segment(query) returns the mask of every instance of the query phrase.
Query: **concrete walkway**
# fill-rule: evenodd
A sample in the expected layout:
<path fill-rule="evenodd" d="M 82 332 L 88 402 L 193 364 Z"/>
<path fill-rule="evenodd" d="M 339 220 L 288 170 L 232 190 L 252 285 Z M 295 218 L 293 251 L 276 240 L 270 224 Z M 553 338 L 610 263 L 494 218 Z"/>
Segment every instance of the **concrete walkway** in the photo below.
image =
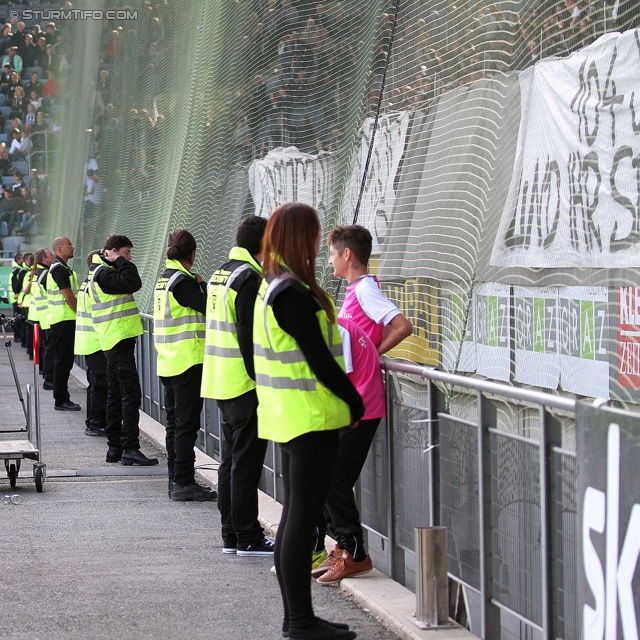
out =
<path fill-rule="evenodd" d="M 31 461 L 24 459 L 16 489 L 11 489 L 2 464 L 0 468 L 0 495 L 18 493 L 23 501 L 19 504 L 0 504 L 0 560 L 3 572 L 0 600 L 0 638 L 40 640 L 215 638 L 244 640 L 281 638 L 281 601 L 276 579 L 271 573 L 272 559 L 242 558 L 221 554 L 220 517 L 215 503 L 176 503 L 168 500 L 163 426 L 141 413 L 142 451 L 160 458 L 160 467 L 136 468 L 105 463 L 106 440 L 84 435 L 84 412 L 54 412 L 51 392 L 40 390 L 42 433 L 42 460 L 48 467 L 43 493 L 36 493 Z M 474 637 L 462 630 L 421 632 L 406 619 L 415 611 L 414 595 L 376 571 L 366 577 L 343 581 L 342 589 L 313 585 L 314 605 L 319 616 L 348 623 L 360 638 L 370 640 L 436 637 L 443 640 Z M 26 424 L 4 346 L 0 346 L 0 430 L 21 427 Z M 22 388 L 34 380 L 33 366 L 19 345 L 12 348 Z M 281 506 L 262 494 L 260 515 L 271 532 L 276 530 Z M 76 369 L 70 383 L 71 399 L 85 406 L 83 372 Z M 215 461 L 198 452 L 197 464 L 207 467 L 198 472 L 205 482 L 216 484 Z M 25 435 L 0 433 L 0 440 L 24 439 Z"/>

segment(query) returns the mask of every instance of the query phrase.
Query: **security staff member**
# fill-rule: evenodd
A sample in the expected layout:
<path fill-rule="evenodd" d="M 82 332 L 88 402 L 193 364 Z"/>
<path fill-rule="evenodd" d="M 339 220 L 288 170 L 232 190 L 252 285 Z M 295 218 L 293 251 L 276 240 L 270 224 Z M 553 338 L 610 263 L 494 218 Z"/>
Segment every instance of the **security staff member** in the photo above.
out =
<path fill-rule="evenodd" d="M 86 375 L 88 384 L 86 390 L 86 404 L 85 435 L 94 436 L 106 436 L 106 413 L 108 386 L 107 377 L 107 363 L 105 355 L 101 349 L 98 335 L 94 329 L 91 314 L 91 297 L 89 287 L 90 275 L 97 265 L 92 264 L 93 255 L 99 254 L 100 250 L 94 250 L 87 255 L 87 263 L 90 272 L 84 282 L 80 285 L 77 296 L 76 325 L 74 348 L 74 354 L 84 356 L 86 368 Z"/>
<path fill-rule="evenodd" d="M 168 459 L 169 497 L 175 501 L 209 501 L 216 498 L 215 492 L 198 484 L 195 479 L 195 458 L 194 447 L 200 426 L 200 418 L 203 402 L 200 391 L 204 353 L 206 292 L 206 285 L 200 275 L 191 272 L 196 253 L 196 241 L 187 230 L 176 230 L 169 235 L 168 240 L 166 267 L 156 285 L 154 296 L 154 341 L 157 354 L 157 372 L 164 387 L 167 417 L 166 438 L 166 447 Z"/>
<path fill-rule="evenodd" d="M 136 266 L 131 260 L 132 243 L 126 236 L 113 234 L 108 237 L 101 253 L 93 256 L 92 263 L 97 266 L 91 273 L 89 286 L 91 291 L 91 317 L 107 362 L 108 388 L 106 426 L 108 449 L 106 461 L 110 463 L 120 462 L 126 466 L 134 465 L 149 466 L 158 464 L 157 458 L 149 458 L 140 451 L 139 434 L 139 412 L 142 396 L 135 359 L 136 337 L 144 333 L 138 308 L 133 295 L 142 285 Z"/>
<path fill-rule="evenodd" d="M 315 209 L 299 202 L 281 204 L 272 214 L 266 227 L 263 245 L 263 268 L 265 277 L 256 300 L 254 327 L 254 361 L 258 400 L 258 436 L 280 443 L 284 490 L 283 511 L 276 539 L 275 564 L 284 606 L 283 632 L 288 632 L 290 640 L 349 640 L 356 637 L 355 633 L 318 619 L 313 612 L 309 574 L 311 569 L 310 538 L 322 513 L 336 464 L 340 428 L 356 423 L 364 413 L 363 401 L 343 370 L 342 346 L 333 301 L 318 285 L 315 276 L 315 266 L 320 237 L 320 223 Z"/>
<path fill-rule="evenodd" d="M 218 505 L 222 523 L 223 553 L 236 553 L 240 556 L 273 556 L 274 548 L 272 540 L 266 537 L 258 519 L 258 486 L 268 442 L 257 435 L 257 400 L 253 359 L 253 323 L 255 300 L 262 280 L 260 263 L 262 239 L 267 222 L 263 217 L 251 216 L 242 222 L 236 233 L 236 246 L 231 249 L 228 260 L 212 275 L 208 288 L 206 345 L 201 396 L 216 399 L 222 415 L 221 430 L 221 458 L 218 474 Z"/>
<path fill-rule="evenodd" d="M 18 297 L 22 288 L 22 281 L 26 274 L 26 268 L 23 263 L 23 255 L 19 253 L 14 256 L 12 264 L 11 279 L 11 289 L 12 293 L 11 298 L 14 314 L 14 319 L 13 330 L 15 342 L 22 342 L 23 336 L 23 324 L 24 320 L 21 309 L 18 303 Z"/>
<path fill-rule="evenodd" d="M 29 306 L 30 300 L 30 281 L 31 273 L 35 258 L 33 253 L 28 252 L 23 255 L 23 263 L 25 270 L 25 274 L 21 280 L 21 288 L 17 296 L 17 301 L 23 320 L 23 332 L 21 346 L 27 349 L 28 353 L 29 359 L 33 359 L 32 347 L 33 333 L 33 324 L 28 321 Z"/>
<path fill-rule="evenodd" d="M 36 251 L 35 258 L 35 263 L 29 279 L 29 283 L 27 288 L 28 320 L 31 330 L 31 343 L 33 339 L 33 326 L 37 323 L 40 328 L 40 372 L 44 379 L 43 390 L 53 390 L 53 353 L 48 312 L 48 299 L 46 285 L 49 269 L 55 258 L 54 254 L 47 248 L 41 248 Z"/>
<path fill-rule="evenodd" d="M 47 315 L 53 356 L 53 385 L 54 409 L 62 411 L 80 411 L 80 405 L 71 401 L 68 386 L 68 382 L 74 359 L 74 345 L 78 282 L 76 273 L 69 267 L 68 262 L 74 255 L 74 247 L 69 238 L 60 236 L 53 241 L 55 259 L 50 267 L 46 282 L 48 305 Z"/>

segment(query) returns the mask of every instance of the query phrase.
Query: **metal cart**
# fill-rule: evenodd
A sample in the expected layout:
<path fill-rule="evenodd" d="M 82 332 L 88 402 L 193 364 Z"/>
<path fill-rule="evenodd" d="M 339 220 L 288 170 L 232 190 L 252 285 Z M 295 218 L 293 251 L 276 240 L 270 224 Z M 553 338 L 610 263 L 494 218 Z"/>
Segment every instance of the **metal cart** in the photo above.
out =
<path fill-rule="evenodd" d="M 0 440 L 0 459 L 3 459 L 11 487 L 15 487 L 20 469 L 22 459 L 34 460 L 33 469 L 33 475 L 37 492 L 42 492 L 46 474 L 46 465 L 42 463 L 41 452 L 41 440 L 39 394 L 39 346 L 40 340 L 39 325 L 35 323 L 33 344 L 34 356 L 34 376 L 33 387 L 27 384 L 26 391 L 26 402 L 23 396 L 11 349 L 11 342 L 7 339 L 6 327 L 13 325 L 13 318 L 9 318 L 0 312 L 0 325 L 19 399 L 23 407 L 26 423 L 25 428 L 5 429 L 0 429 L 0 433 L 26 433 L 26 440 Z M 32 414 L 31 407 L 31 395 L 34 399 L 34 409 Z M 32 418 L 36 427 L 32 429 Z"/>

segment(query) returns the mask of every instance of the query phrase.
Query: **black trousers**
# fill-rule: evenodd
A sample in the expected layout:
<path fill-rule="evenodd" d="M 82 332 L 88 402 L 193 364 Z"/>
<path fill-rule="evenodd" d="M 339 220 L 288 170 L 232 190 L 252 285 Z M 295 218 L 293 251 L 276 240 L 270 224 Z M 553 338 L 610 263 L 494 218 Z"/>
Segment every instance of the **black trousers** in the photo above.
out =
<path fill-rule="evenodd" d="M 221 400 L 217 403 L 222 415 L 221 432 L 221 460 L 218 472 L 218 507 L 221 514 L 222 536 L 225 541 L 237 540 L 243 543 L 253 544 L 261 541 L 264 533 L 258 519 L 258 485 L 260 480 L 268 442 L 257 437 L 257 409 L 258 401 L 255 389 L 233 399 Z"/>
<path fill-rule="evenodd" d="M 358 561 L 365 558 L 363 531 L 353 489 L 366 461 L 368 453 L 381 419 L 378 418 L 360 421 L 358 427 L 354 428 L 347 427 L 341 430 L 336 467 L 327 500 L 325 510 L 330 530 L 341 548 L 345 549 L 355 556 Z"/>
<path fill-rule="evenodd" d="M 275 545 L 275 564 L 283 601 L 285 620 L 289 620 L 290 628 L 302 629 L 311 627 L 316 622 L 312 606 L 310 574 L 311 568 L 312 535 L 322 513 L 334 471 L 339 441 L 339 430 L 309 432 L 281 445 L 282 469 L 284 488 L 283 508 Z"/>
<path fill-rule="evenodd" d="M 22 308 L 18 306 L 16 302 L 13 303 L 14 318 L 13 329 L 14 341 L 15 343 L 22 342 L 24 334 L 24 330 L 23 326 L 24 322 L 24 318 L 22 312 Z"/>
<path fill-rule="evenodd" d="M 46 382 L 52 384 L 54 383 L 54 365 L 53 342 L 50 332 L 50 329 L 42 329 L 40 326 L 40 347 L 39 351 L 40 365 L 40 373 Z"/>
<path fill-rule="evenodd" d="M 25 320 L 23 341 L 22 345 L 26 348 L 29 358 L 29 359 L 33 359 L 33 331 L 34 323 L 31 321 Z M 42 362 L 41 360 L 40 368 L 42 369 Z"/>
<path fill-rule="evenodd" d="M 107 362 L 108 396 L 107 394 L 106 431 L 108 446 L 125 449 L 139 449 L 139 413 L 142 396 L 135 358 L 136 338 L 127 338 L 119 342 L 111 349 L 104 352 Z"/>
<path fill-rule="evenodd" d="M 75 320 L 65 320 L 51 325 L 48 339 L 52 342 L 51 346 L 53 358 L 53 393 L 55 404 L 59 405 L 70 401 L 70 396 L 68 388 L 68 383 L 71 370 L 73 366 L 74 358 Z"/>
<path fill-rule="evenodd" d="M 195 456 L 194 447 L 200 427 L 200 418 L 203 402 L 200 392 L 203 366 L 199 364 L 191 367 L 184 372 L 175 376 L 165 377 L 160 378 L 164 388 L 165 406 L 167 415 L 166 438 L 166 446 L 168 462 L 168 475 L 178 484 L 185 485 L 195 481 Z"/>
<path fill-rule="evenodd" d="M 89 355 L 85 355 L 86 373 L 88 384 L 86 391 L 86 418 L 85 423 L 87 427 L 95 428 L 106 428 L 107 397 L 108 393 L 107 362 L 105 355 L 102 351 L 98 351 Z"/>

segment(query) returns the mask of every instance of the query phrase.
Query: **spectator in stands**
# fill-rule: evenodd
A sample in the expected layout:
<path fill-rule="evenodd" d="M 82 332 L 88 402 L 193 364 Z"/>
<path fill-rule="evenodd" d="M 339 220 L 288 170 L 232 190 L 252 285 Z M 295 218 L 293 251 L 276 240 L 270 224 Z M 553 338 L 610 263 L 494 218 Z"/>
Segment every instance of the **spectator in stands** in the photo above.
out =
<path fill-rule="evenodd" d="M 22 236 L 25 243 L 29 244 L 32 236 L 37 234 L 37 224 L 38 216 L 32 211 L 28 209 L 22 213 L 20 222 L 16 232 Z"/>
<path fill-rule="evenodd" d="M 41 66 L 46 57 L 46 46 L 47 42 L 45 36 L 40 36 L 36 42 L 37 47 L 36 56 L 37 61 L 38 59 L 39 66 Z M 35 35 L 34 38 L 35 41 Z"/>
<path fill-rule="evenodd" d="M 30 152 L 32 148 L 32 144 L 29 137 L 29 133 L 25 128 L 21 132 L 20 143 L 20 147 L 17 152 L 16 157 L 21 161 L 28 161 L 28 157 Z"/>
<path fill-rule="evenodd" d="M 2 142 L 4 143 L 0 143 L 0 176 L 8 175 L 11 166 L 11 162 L 9 156 L 9 152 L 6 143 Z"/>
<path fill-rule="evenodd" d="M 22 88 L 22 84 L 19 77 L 18 73 L 12 70 L 10 77 L 10 82 L 7 88 L 6 94 L 7 96 L 7 101 L 10 102 L 13 98 L 15 91 L 18 87 Z"/>
<path fill-rule="evenodd" d="M 281 13 L 283 25 L 285 31 L 292 31 L 300 26 L 300 18 L 297 9 L 293 7 L 290 0 L 283 0 L 283 4 Z"/>
<path fill-rule="evenodd" d="M 26 130 L 31 131 L 36 120 L 36 109 L 34 104 L 31 100 L 27 104 L 26 112 L 24 118 L 24 125 Z"/>
<path fill-rule="evenodd" d="M 46 32 L 45 36 L 47 44 L 55 45 L 57 42 L 57 36 L 58 34 L 55 22 L 49 22 L 46 28 Z"/>
<path fill-rule="evenodd" d="M 30 187 L 33 197 L 40 199 L 44 196 L 42 195 L 47 189 L 47 179 L 39 174 L 37 167 L 32 167 L 30 171 Z"/>
<path fill-rule="evenodd" d="M 56 79 L 56 75 L 53 69 L 49 69 L 47 72 L 48 77 L 48 81 L 44 84 L 42 96 L 43 100 L 43 104 L 47 108 L 51 106 L 59 96 L 60 90 L 60 82 Z"/>
<path fill-rule="evenodd" d="M 30 67 L 37 66 L 38 58 L 38 51 L 37 47 L 33 41 L 33 35 L 28 33 L 25 37 L 25 41 L 24 50 L 21 54 L 23 61 L 24 68 L 27 69 Z"/>
<path fill-rule="evenodd" d="M 54 46 L 51 44 L 46 44 L 46 53 L 44 59 L 40 60 L 40 65 L 45 73 L 50 70 L 57 73 L 60 67 L 60 61 L 58 57 L 54 52 Z"/>
<path fill-rule="evenodd" d="M 0 74 L 0 91 L 6 95 L 9 90 L 9 86 L 11 82 L 11 68 L 10 63 L 6 62 L 3 66 L 3 70 Z"/>
<path fill-rule="evenodd" d="M 306 114 L 303 114 L 300 119 L 300 123 L 296 128 L 295 137 L 294 135 L 295 145 L 299 150 L 305 153 L 314 153 L 316 138 L 316 133 L 312 124 Z"/>
<path fill-rule="evenodd" d="M 122 44 L 121 40 L 120 33 L 117 29 L 111 30 L 110 38 L 106 45 L 105 49 L 105 53 L 107 60 L 112 61 L 118 58 L 121 52 L 122 48 Z"/>
<path fill-rule="evenodd" d="M 13 34 L 10 41 L 10 45 L 16 47 L 18 55 L 23 57 L 26 50 L 26 38 L 27 34 L 25 30 L 25 23 L 21 21 L 17 23 L 17 30 Z"/>
<path fill-rule="evenodd" d="M 11 188 L 13 198 L 14 197 L 19 197 L 21 193 L 21 190 L 24 185 L 23 178 L 22 174 L 18 171 L 14 171 L 14 183 Z"/>
<path fill-rule="evenodd" d="M 4 189 L 3 196 L 0 202 L 0 225 L 3 226 L 6 224 L 6 235 L 12 235 L 13 229 L 18 223 L 21 217 L 17 212 L 16 203 L 13 198 L 13 192 L 9 189 Z"/>
<path fill-rule="evenodd" d="M 11 69 L 21 76 L 23 71 L 23 61 L 21 56 L 16 52 L 18 51 L 17 47 L 13 46 L 8 48 L 7 53 L 4 57 L 2 61 L 3 67 L 8 61 L 11 66 Z"/>
<path fill-rule="evenodd" d="M 44 151 L 46 147 L 46 135 L 49 130 L 49 128 L 45 119 L 45 115 L 44 111 L 40 110 L 36 114 L 36 120 L 34 125 L 32 125 L 31 130 L 32 152 L 37 152 Z"/>
<path fill-rule="evenodd" d="M 11 133 L 12 140 L 9 149 L 9 153 L 10 157 L 13 162 L 17 161 L 21 161 L 23 159 L 18 155 L 17 155 L 20 148 L 21 136 L 21 132 L 19 128 L 12 128 Z"/>
<path fill-rule="evenodd" d="M 32 89 L 28 94 L 25 88 L 25 92 L 29 98 L 28 102 L 34 106 L 34 112 L 42 108 L 42 98 L 38 93 L 36 89 Z"/>
<path fill-rule="evenodd" d="M 256 75 L 252 89 L 248 96 L 247 115 L 248 124 L 250 128 L 253 141 L 258 147 L 262 141 L 258 139 L 261 126 L 264 122 L 270 109 L 270 101 L 266 85 L 263 80 L 261 75 Z"/>
<path fill-rule="evenodd" d="M 0 43 L 1 51 L 5 51 L 10 45 L 12 35 L 11 30 L 11 23 L 5 23 L 2 28 L 0 35 Z"/>
<path fill-rule="evenodd" d="M 87 171 L 85 185 L 84 212 L 84 217 L 89 218 L 93 217 L 99 213 L 102 200 L 102 187 L 100 183 L 100 178 L 94 170 L 88 169 Z"/>
<path fill-rule="evenodd" d="M 24 86 L 25 92 L 27 96 L 31 96 L 31 91 L 36 91 L 38 97 L 42 97 L 43 85 L 39 79 L 39 75 L 37 71 L 33 71 L 31 74 L 31 78 Z"/>
<path fill-rule="evenodd" d="M 17 86 L 10 102 L 10 118 L 18 118 L 23 119 L 27 108 L 28 101 L 24 94 L 24 90 L 22 86 Z"/>
<path fill-rule="evenodd" d="M 99 77 L 96 89 L 96 95 L 98 106 L 101 112 L 104 112 L 109 104 L 111 99 L 110 92 L 109 71 L 103 68 L 99 73 Z M 111 110 L 113 110 L 113 105 L 111 105 Z"/>

